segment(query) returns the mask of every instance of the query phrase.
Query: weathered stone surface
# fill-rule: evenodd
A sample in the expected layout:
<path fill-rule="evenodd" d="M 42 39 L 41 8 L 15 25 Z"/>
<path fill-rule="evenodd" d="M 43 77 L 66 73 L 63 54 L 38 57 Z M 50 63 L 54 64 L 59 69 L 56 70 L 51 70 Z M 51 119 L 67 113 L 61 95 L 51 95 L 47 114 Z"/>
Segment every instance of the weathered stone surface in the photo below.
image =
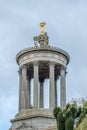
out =
<path fill-rule="evenodd" d="M 40 56 L 42 54 L 43 56 L 43 52 L 45 54 L 47 54 L 48 53 L 52 58 L 51 54 L 56 54 L 55 58 L 56 57 L 57 57 L 61 56 L 66 59 L 68 65 L 70 58 L 69 54 L 65 51 L 59 48 L 48 46 L 49 47 L 40 48 L 42 47 L 33 48 L 35 47 L 25 49 L 19 52 L 16 57 L 17 62 L 19 65 L 20 59 L 29 54 L 32 54 L 28 57 L 32 57 L 31 58 L 38 54 L 39 52 Z M 25 59 L 27 59 L 26 56 Z M 44 56 L 46 57 L 47 55 Z M 39 58 L 40 58 L 40 57 L 39 56 Z"/>
<path fill-rule="evenodd" d="M 58 63 L 64 66 L 66 66 L 66 64 L 68 64 L 69 59 L 69 55 L 67 58 L 67 55 L 63 55 L 62 52 L 60 53 L 54 50 L 48 49 L 50 50 L 46 49 L 43 49 L 45 50 L 40 49 L 29 51 L 32 49 L 28 50 L 26 51 L 28 52 L 24 51 L 20 52 L 17 56 L 17 61 L 20 66 L 22 66 L 24 64 L 30 63 L 36 61 L 47 61 L 51 62 L 49 61 L 53 62 Z"/>
<path fill-rule="evenodd" d="M 46 129 L 47 130 L 57 130 L 57 126 L 55 125 L 53 126 L 51 126 Z"/>
<path fill-rule="evenodd" d="M 37 108 L 38 109 L 33 109 L 23 110 L 17 115 L 16 115 L 15 119 L 11 120 L 12 124 L 12 130 L 16 129 L 21 130 L 25 130 L 23 129 L 28 130 L 43 130 L 48 128 L 49 126 L 56 125 L 56 121 L 54 117 L 53 116 L 53 110 L 51 109 Z"/>
<path fill-rule="evenodd" d="M 10 121 L 14 122 L 13 121 L 22 119 L 26 118 L 30 118 L 36 116 L 34 117 L 40 116 L 47 117 L 54 118 L 53 113 L 53 109 L 39 108 L 35 108 L 31 109 L 23 109 L 25 110 L 21 109 L 23 110 L 19 112 L 15 117 L 16 118 Z"/>
<path fill-rule="evenodd" d="M 66 78 L 65 80 L 66 76 L 66 74 L 65 76 L 66 72 L 65 68 L 66 69 L 65 67 L 61 67 L 60 78 L 60 105 L 62 110 L 65 109 L 66 105 Z"/>
<path fill-rule="evenodd" d="M 50 71 L 49 75 L 50 79 L 50 87 L 49 85 L 50 89 L 49 96 L 50 94 L 49 98 L 50 97 L 49 101 L 50 99 L 49 104 L 50 102 L 49 106 L 50 104 L 50 108 L 54 108 L 55 106 L 55 77 L 54 68 L 55 64 L 54 63 L 50 63 L 49 67 L 50 65 L 49 69 Z"/>

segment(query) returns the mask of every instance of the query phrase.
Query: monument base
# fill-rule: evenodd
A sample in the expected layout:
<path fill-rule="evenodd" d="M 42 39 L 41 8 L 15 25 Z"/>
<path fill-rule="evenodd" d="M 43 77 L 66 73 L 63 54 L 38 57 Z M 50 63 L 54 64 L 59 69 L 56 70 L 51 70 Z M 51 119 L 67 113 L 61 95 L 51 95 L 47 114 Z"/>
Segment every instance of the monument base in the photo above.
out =
<path fill-rule="evenodd" d="M 47 128 L 55 125 L 56 125 L 56 121 L 53 115 L 53 109 L 36 108 L 35 109 L 33 108 L 34 109 L 29 109 L 23 110 L 16 115 L 15 117 L 16 118 L 11 120 L 12 126 L 12 128 L 10 129 L 15 130 L 44 130 L 49 129 Z"/>

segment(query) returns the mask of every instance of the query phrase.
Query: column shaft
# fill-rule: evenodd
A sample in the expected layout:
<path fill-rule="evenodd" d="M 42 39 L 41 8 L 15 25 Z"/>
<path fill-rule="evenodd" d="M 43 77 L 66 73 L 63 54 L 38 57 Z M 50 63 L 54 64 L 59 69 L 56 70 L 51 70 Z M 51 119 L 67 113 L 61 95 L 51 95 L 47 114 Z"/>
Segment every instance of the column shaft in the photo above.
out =
<path fill-rule="evenodd" d="M 22 83 L 22 71 L 20 67 L 19 72 L 19 112 L 21 109 L 21 101 L 22 103 L 21 98 L 22 94 L 21 93 L 22 85 L 21 87 Z"/>
<path fill-rule="evenodd" d="M 34 107 L 38 107 L 38 75 L 39 77 L 38 70 L 38 63 L 35 62 L 34 65 L 34 96 L 33 103 Z"/>
<path fill-rule="evenodd" d="M 57 108 L 57 95 L 58 97 L 57 90 L 57 79 L 55 79 L 55 105 Z"/>
<path fill-rule="evenodd" d="M 50 77 L 49 81 L 50 80 L 49 93 L 49 106 L 50 108 L 54 108 L 55 106 L 55 87 L 54 74 L 54 63 L 50 63 L 49 68 L 49 79 Z"/>
<path fill-rule="evenodd" d="M 60 78 L 60 105 L 62 110 L 65 109 L 66 105 L 66 86 L 65 73 L 65 68 L 63 67 L 61 67 Z"/>
<path fill-rule="evenodd" d="M 29 91 L 28 89 L 29 95 L 29 108 L 31 108 L 31 79 L 28 74 L 28 83 Z"/>
<path fill-rule="evenodd" d="M 20 79 L 21 80 L 19 94 L 20 92 L 20 97 L 19 95 L 20 99 L 19 98 L 20 102 L 19 105 L 20 103 L 19 107 L 20 111 L 21 109 L 25 109 L 29 108 L 29 89 L 27 75 L 27 68 L 25 64 L 22 68 L 22 73 Z"/>
<path fill-rule="evenodd" d="M 40 101 L 40 108 L 43 108 L 44 106 L 44 88 L 43 83 L 44 85 L 44 80 L 40 80 L 40 96 L 39 101 L 40 99 L 39 103 Z"/>

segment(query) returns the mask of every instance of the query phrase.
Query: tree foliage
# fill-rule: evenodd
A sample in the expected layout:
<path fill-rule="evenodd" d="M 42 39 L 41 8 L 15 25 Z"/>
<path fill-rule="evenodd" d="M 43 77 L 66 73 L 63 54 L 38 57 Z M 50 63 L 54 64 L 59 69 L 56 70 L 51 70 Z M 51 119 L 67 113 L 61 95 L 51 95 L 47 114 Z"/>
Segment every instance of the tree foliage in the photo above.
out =
<path fill-rule="evenodd" d="M 67 104 L 65 109 L 63 110 L 62 110 L 58 107 L 59 108 L 56 107 L 53 112 L 55 119 L 56 117 L 57 126 L 58 130 L 75 130 L 73 129 L 79 126 L 79 125 L 87 114 L 87 101 L 85 102 L 84 102 L 82 106 L 78 107 L 79 106 L 75 103 L 71 104 Z"/>
<path fill-rule="evenodd" d="M 72 116 L 69 116 L 67 120 L 66 121 L 65 126 L 65 130 L 73 130 L 74 126 L 74 120 Z"/>
<path fill-rule="evenodd" d="M 58 129 L 61 130 L 65 130 L 65 116 L 61 110 L 57 116 L 57 119 L 58 123 L 57 121 L 58 127 Z"/>

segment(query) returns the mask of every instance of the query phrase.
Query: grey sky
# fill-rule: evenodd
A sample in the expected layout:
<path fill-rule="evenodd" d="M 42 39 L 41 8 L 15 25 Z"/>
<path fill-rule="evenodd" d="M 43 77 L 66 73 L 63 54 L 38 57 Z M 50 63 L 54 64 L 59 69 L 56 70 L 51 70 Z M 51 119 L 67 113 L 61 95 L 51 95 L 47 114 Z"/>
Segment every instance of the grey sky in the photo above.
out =
<path fill-rule="evenodd" d="M 70 63 L 68 67 L 67 82 L 67 101 L 70 101 L 73 97 L 76 98 L 86 97 L 87 95 L 87 82 L 86 84 L 87 78 L 87 4 L 86 0 L 43 0 L 45 1 L 40 0 L 34 1 L 36 0 L 14 0 L 16 1 L 11 0 L 5 1 L 7 0 L 0 0 L 0 106 L 0 129 L 4 130 L 8 129 L 10 125 L 9 120 L 14 117 L 14 116 L 17 112 L 18 106 L 18 72 L 17 74 L 18 68 L 15 59 L 16 54 L 21 50 L 28 47 L 33 46 L 33 37 L 37 35 L 39 35 L 40 30 L 39 27 L 39 23 L 43 21 L 47 22 L 46 23 L 46 30 L 50 39 L 50 45 L 55 46 L 61 48 L 65 50 L 69 53 L 71 58 Z"/>

